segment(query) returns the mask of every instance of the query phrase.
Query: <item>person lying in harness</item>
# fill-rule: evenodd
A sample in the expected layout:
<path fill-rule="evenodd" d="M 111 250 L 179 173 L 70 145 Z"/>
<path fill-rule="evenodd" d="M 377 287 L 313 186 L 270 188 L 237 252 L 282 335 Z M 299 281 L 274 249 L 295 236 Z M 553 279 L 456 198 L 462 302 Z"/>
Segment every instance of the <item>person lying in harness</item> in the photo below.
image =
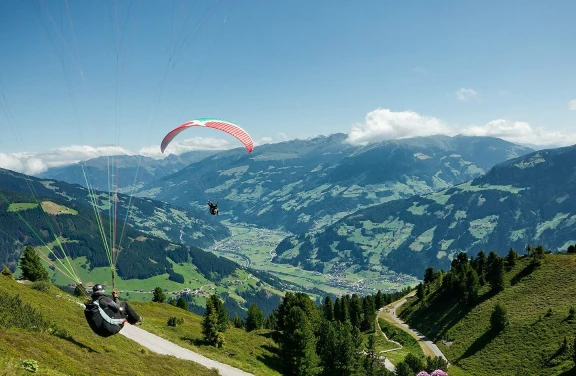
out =
<path fill-rule="evenodd" d="M 108 337 L 118 333 L 123 327 L 127 320 L 131 325 L 140 325 L 145 319 L 140 316 L 124 301 L 119 303 L 117 293 L 113 290 L 113 299 L 107 296 L 103 287 L 100 283 L 93 286 L 92 301 L 88 302 L 84 311 L 86 319 L 94 333 L 103 337 Z"/>
<path fill-rule="evenodd" d="M 209 205 L 210 209 L 210 213 L 213 215 L 218 215 L 218 203 L 213 203 L 210 201 L 208 201 L 207 204 Z"/>

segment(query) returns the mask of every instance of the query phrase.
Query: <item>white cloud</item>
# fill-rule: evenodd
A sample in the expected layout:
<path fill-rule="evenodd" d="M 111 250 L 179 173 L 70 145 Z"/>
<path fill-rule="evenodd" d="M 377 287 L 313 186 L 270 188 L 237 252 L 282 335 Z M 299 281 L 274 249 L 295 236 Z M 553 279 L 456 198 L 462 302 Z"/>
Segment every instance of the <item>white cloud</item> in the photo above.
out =
<path fill-rule="evenodd" d="M 437 118 L 424 116 L 412 111 L 407 111 L 395 112 L 388 109 L 380 108 L 367 113 L 365 123 L 353 125 L 348 137 L 349 142 L 355 144 L 364 145 L 368 143 L 390 139 L 397 139 L 421 136 L 428 136 L 438 134 L 455 134 L 454 129 Z"/>
<path fill-rule="evenodd" d="M 568 106 L 569 104 L 569 109 L 572 111 L 576 111 L 576 99 L 572 99 L 574 100 L 569 101 Z"/>
<path fill-rule="evenodd" d="M 543 128 L 534 129 L 528 123 L 519 121 L 510 121 L 502 119 L 498 119 L 481 126 L 473 126 L 462 129 L 461 134 L 473 136 L 488 136 L 497 137 L 512 142 L 524 144 L 530 144 L 548 146 L 564 146 L 576 144 L 576 133 L 561 132 L 555 131 L 550 131 Z"/>
<path fill-rule="evenodd" d="M 103 146 L 73 145 L 71 146 L 58 148 L 47 151 L 35 153 L 0 153 L 0 167 L 27 174 L 33 175 L 41 173 L 52 167 L 58 167 L 72 164 L 81 161 L 101 156 L 124 154 L 134 154 L 116 146 Z"/>
<path fill-rule="evenodd" d="M 460 88 L 456 93 L 457 99 L 461 101 L 465 101 L 466 102 L 476 98 L 478 93 L 473 89 L 464 88 Z"/>
<path fill-rule="evenodd" d="M 347 141 L 353 144 L 362 145 L 379 141 L 440 134 L 452 136 L 459 134 L 474 136 L 489 136 L 501 138 L 511 142 L 556 147 L 576 144 L 576 133 L 561 132 L 548 130 L 541 128 L 534 129 L 531 125 L 525 122 L 497 119 L 482 125 L 474 125 L 465 127 L 450 125 L 435 117 L 424 116 L 412 111 L 404 111 L 396 112 L 380 108 L 367 114 L 365 124 L 354 124 L 349 132 Z"/>
<path fill-rule="evenodd" d="M 423 74 L 427 73 L 427 70 L 424 68 L 420 67 L 416 67 L 415 69 L 414 67 L 414 71 L 417 73 Z"/>

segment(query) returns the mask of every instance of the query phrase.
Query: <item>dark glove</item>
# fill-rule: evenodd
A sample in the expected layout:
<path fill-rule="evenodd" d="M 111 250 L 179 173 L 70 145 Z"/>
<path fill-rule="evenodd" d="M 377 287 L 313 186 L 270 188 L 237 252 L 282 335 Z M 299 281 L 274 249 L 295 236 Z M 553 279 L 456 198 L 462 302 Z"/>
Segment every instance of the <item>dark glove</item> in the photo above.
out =
<path fill-rule="evenodd" d="M 112 294 L 113 297 L 115 302 L 119 301 L 118 300 L 118 293 L 115 291 L 113 291 Z"/>

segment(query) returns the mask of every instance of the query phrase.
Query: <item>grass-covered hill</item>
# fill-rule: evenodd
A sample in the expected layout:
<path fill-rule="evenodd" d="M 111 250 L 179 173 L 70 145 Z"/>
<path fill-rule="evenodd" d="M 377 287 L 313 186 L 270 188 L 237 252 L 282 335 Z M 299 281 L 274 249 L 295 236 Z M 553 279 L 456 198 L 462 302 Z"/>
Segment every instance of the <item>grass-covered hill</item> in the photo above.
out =
<path fill-rule="evenodd" d="M 243 317 L 251 304 L 258 304 L 267 315 L 277 306 L 281 296 L 285 290 L 304 290 L 319 294 L 315 289 L 305 289 L 293 283 L 283 281 L 264 272 L 245 268 L 230 260 L 193 246 L 186 246 L 149 235 L 127 226 L 117 229 L 117 243 L 122 238 L 116 262 L 117 273 L 116 286 L 122 292 L 121 296 L 150 302 L 152 296 L 150 292 L 157 286 L 175 294 L 169 296 L 176 297 L 178 292 L 186 288 L 197 291 L 187 296 L 192 307 L 199 313 L 205 305 L 205 297 L 214 292 L 223 298 L 229 311 Z M 65 286 L 75 281 L 74 275 L 86 285 L 98 283 L 111 284 L 110 264 L 97 218 L 92 210 L 77 202 L 60 199 L 39 199 L 37 204 L 33 197 L 18 193 L 3 191 L 0 196 L 0 266 L 8 265 L 12 271 L 17 271 L 17 262 L 25 246 L 34 246 L 45 258 L 50 258 L 53 263 L 44 262 L 49 268 L 51 280 L 59 286 Z M 108 242 L 112 229 L 109 219 L 105 216 L 98 216 Z"/>
<path fill-rule="evenodd" d="M 497 163 L 526 154 L 532 150 L 495 138 L 458 136 L 454 137 L 438 136 L 389 141 L 362 146 L 354 146 L 347 143 L 345 133 L 305 140 L 295 140 L 258 146 L 249 155 L 243 148 L 217 153 L 144 187 L 138 194 L 184 207 L 204 208 L 206 200 L 219 201 L 220 215 L 230 219 L 267 228 L 280 228 L 293 232 L 300 232 L 322 227 L 357 209 L 393 200 L 431 192 L 478 177 Z"/>
<path fill-rule="evenodd" d="M 540 254 L 539 267 L 529 255 L 518 259 L 515 266 L 507 269 L 508 262 L 504 261 L 503 279 L 493 278 L 497 286 L 501 280 L 502 291 L 492 290 L 489 267 L 485 267 L 487 284 L 478 287 L 478 274 L 470 269 L 480 270 L 477 264 L 453 266 L 449 274 L 437 275 L 422 292 L 428 291 L 423 299 L 414 296 L 401 308 L 400 317 L 435 341 L 450 361 L 465 371 L 467 375 L 496 375 L 511 376 L 522 375 L 563 376 L 576 375 L 576 369 L 573 349 L 576 330 L 576 253 L 568 254 Z M 504 307 L 508 324 L 503 330 L 492 329 L 491 318 L 497 303 Z M 470 302 L 466 303 L 466 296 L 478 295 Z"/>
<path fill-rule="evenodd" d="M 228 228 L 215 219 L 205 210 L 200 211 L 189 208 L 175 207 L 165 203 L 150 199 L 137 197 L 118 193 L 116 201 L 114 194 L 103 191 L 93 191 L 94 195 L 89 194 L 88 189 L 76 184 L 71 184 L 59 181 L 36 178 L 0 168 L 0 191 L 12 191 L 34 196 L 34 200 L 28 202 L 35 203 L 38 197 L 58 198 L 92 208 L 94 203 L 101 212 L 117 218 L 118 226 L 123 226 L 125 222 L 137 230 L 175 242 L 201 247 L 206 247 L 211 245 L 216 241 L 223 239 L 230 235 Z M 6 201 L 0 197 L 0 203 Z"/>
<path fill-rule="evenodd" d="M 67 166 L 51 168 L 37 176 L 41 178 L 58 180 L 87 187 L 86 179 L 95 190 L 108 191 L 111 185 L 118 186 L 119 192 L 130 194 L 134 190 L 140 188 L 146 184 L 175 172 L 216 152 L 214 151 L 202 150 L 189 152 L 179 155 L 170 154 L 165 159 L 157 160 L 149 157 L 122 155 L 106 157 L 99 157 Z"/>
<path fill-rule="evenodd" d="M 447 268 L 455 254 L 462 251 L 475 253 L 479 249 L 506 252 L 510 246 L 521 251 L 527 243 L 538 243 L 554 251 L 565 250 L 568 245 L 576 241 L 576 146 L 543 150 L 504 162 L 493 167 L 488 173 L 471 181 L 430 194 L 410 197 L 361 210 L 342 219 L 319 233 L 312 232 L 286 238 L 277 247 L 275 261 L 300 265 L 313 270 L 328 271 L 337 263 L 359 265 L 365 269 L 381 270 L 386 267 L 399 272 L 418 275 L 428 266 Z"/>
<path fill-rule="evenodd" d="M 196 363 L 154 353 L 121 335 L 105 338 L 99 337 L 92 332 L 85 320 L 82 309 L 75 302 L 81 301 L 51 286 L 48 290 L 43 283 L 21 284 L 0 274 L 0 375 L 30 375 L 23 367 L 36 368 L 35 374 L 56 376 L 73 375 L 182 375 L 215 376 L 215 372 Z M 167 304 L 149 303 L 132 303 L 137 312 L 146 318 L 142 328 L 206 356 L 258 375 L 281 375 L 266 363 L 274 354 L 276 346 L 263 330 L 249 333 L 241 329 L 229 328 L 226 333 L 226 348 L 220 351 L 203 344 L 199 316 Z M 167 326 L 169 316 L 184 318 L 184 323 L 175 328 Z"/>

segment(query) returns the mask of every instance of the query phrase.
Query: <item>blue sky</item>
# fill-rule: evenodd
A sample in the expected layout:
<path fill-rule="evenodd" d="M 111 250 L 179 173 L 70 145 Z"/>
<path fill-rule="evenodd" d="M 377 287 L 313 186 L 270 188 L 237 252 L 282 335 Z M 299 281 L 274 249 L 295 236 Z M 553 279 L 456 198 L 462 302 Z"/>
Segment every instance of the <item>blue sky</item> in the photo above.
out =
<path fill-rule="evenodd" d="M 182 122 L 197 117 L 219 117 L 237 123 L 250 133 L 257 143 L 343 132 L 349 133 L 351 142 L 363 143 L 385 139 L 442 133 L 455 134 L 495 135 L 516 142 L 546 145 L 576 144 L 576 100 L 576 79 L 576 1 L 383 1 L 233 0 L 211 1 L 79 1 L 0 1 L 0 166 L 31 172 L 51 166 L 112 152 L 105 145 L 119 145 L 123 150 L 157 156 L 163 135 Z M 191 130 L 175 139 L 172 153 L 203 146 L 236 147 L 235 140 L 212 130 Z"/>

